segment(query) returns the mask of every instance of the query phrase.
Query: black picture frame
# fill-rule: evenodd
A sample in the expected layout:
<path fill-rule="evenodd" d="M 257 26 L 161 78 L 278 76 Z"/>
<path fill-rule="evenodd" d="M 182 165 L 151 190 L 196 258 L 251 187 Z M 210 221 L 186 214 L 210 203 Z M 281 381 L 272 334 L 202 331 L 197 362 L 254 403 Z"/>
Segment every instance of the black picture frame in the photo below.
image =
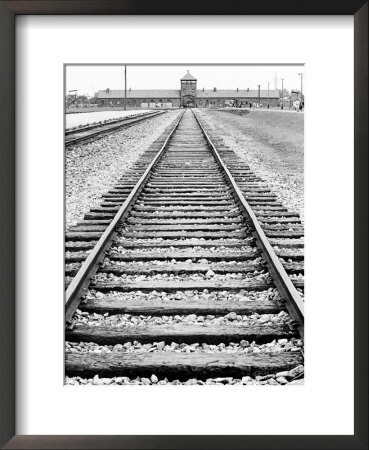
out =
<path fill-rule="evenodd" d="M 174 2 L 170 0 L 77 0 L 62 1 L 54 0 L 32 1 L 11 0 L 0 2 L 0 203 L 0 240 L 1 244 L 0 275 L 0 444 L 7 449 L 95 449 L 99 448 L 120 449 L 310 449 L 368 449 L 368 275 L 368 23 L 368 1 L 361 0 L 236 0 L 225 2 L 218 0 L 187 0 L 183 2 Z M 355 97 L 354 118 L 355 224 L 354 261 L 355 278 L 354 287 L 355 349 L 354 436 L 252 436 L 248 435 L 230 436 L 132 436 L 59 436 L 53 435 L 23 436 L 15 435 L 15 296 L 16 289 L 15 270 L 15 130 L 15 16 L 21 14 L 84 14 L 88 15 L 99 14 L 150 14 L 198 14 L 217 15 L 221 14 L 270 15 L 354 15 L 354 67 Z M 297 414 L 299 405 L 291 405 Z"/>

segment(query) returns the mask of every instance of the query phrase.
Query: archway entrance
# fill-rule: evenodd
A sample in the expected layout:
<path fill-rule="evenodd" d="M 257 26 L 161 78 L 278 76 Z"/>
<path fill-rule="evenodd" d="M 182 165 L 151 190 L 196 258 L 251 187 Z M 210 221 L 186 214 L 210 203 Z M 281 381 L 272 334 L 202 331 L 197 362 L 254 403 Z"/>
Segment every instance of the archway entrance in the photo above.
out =
<path fill-rule="evenodd" d="M 195 107 L 195 96 L 189 95 L 185 95 L 182 100 L 182 106 L 187 107 Z"/>

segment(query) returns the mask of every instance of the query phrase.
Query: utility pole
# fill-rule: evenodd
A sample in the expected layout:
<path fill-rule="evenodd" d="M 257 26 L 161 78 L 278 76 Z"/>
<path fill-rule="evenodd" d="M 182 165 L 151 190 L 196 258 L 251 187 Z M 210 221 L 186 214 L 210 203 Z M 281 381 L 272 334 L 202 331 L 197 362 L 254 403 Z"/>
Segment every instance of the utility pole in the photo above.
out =
<path fill-rule="evenodd" d="M 269 81 L 268 83 L 268 110 L 270 106 L 269 91 Z"/>
<path fill-rule="evenodd" d="M 300 76 L 301 82 L 301 95 L 300 93 L 301 98 L 300 99 L 302 103 L 303 99 L 303 73 L 299 73 L 298 75 Z"/>
<path fill-rule="evenodd" d="M 127 108 L 127 68 L 125 64 L 125 72 L 124 70 L 125 78 L 125 94 L 124 107 L 125 112 Z"/>
<path fill-rule="evenodd" d="M 283 111 L 284 96 L 283 83 L 284 79 L 282 77 L 281 81 L 282 79 L 282 99 L 281 108 Z"/>
<path fill-rule="evenodd" d="M 258 107 L 260 107 L 260 83 L 258 86 Z"/>

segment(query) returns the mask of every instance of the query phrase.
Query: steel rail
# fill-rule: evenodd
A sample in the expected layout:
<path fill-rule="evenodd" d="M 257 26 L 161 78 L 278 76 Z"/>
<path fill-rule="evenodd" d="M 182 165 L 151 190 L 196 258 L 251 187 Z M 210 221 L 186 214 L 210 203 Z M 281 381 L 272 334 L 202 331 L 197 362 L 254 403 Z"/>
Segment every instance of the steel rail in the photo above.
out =
<path fill-rule="evenodd" d="M 250 219 L 254 227 L 256 240 L 257 244 L 266 260 L 269 271 L 278 289 L 284 303 L 289 313 L 296 323 L 298 329 L 302 339 L 304 338 L 304 302 L 285 270 L 282 264 L 271 245 L 262 228 L 256 216 L 226 165 L 222 159 L 208 134 L 204 128 L 197 114 L 192 110 L 193 113 L 216 159 L 227 179 L 246 218 Z"/>
<path fill-rule="evenodd" d="M 69 147 L 77 144 L 81 142 L 91 140 L 95 140 L 117 130 L 130 127 L 140 122 L 157 116 L 166 113 L 162 111 L 158 111 L 153 113 L 148 113 L 147 115 L 136 117 L 137 118 L 131 117 L 131 118 L 119 121 L 121 123 L 112 123 L 100 124 L 87 129 L 74 130 L 71 132 L 64 133 L 66 137 L 75 134 L 87 132 L 96 128 L 100 128 L 101 129 L 99 130 L 93 131 L 89 134 L 65 141 L 65 147 Z M 106 127 L 102 130 L 101 128 Z"/>
<path fill-rule="evenodd" d="M 183 111 L 170 132 L 162 146 L 141 177 L 127 198 L 121 206 L 109 225 L 102 235 L 68 287 L 65 296 L 65 322 L 70 323 L 72 317 L 80 302 L 81 298 L 87 290 L 87 286 L 91 278 L 94 276 L 117 234 L 116 227 L 120 221 L 126 217 L 131 207 L 141 192 L 151 174 L 152 170 L 161 159 L 173 134 L 176 130 L 183 116 Z"/>

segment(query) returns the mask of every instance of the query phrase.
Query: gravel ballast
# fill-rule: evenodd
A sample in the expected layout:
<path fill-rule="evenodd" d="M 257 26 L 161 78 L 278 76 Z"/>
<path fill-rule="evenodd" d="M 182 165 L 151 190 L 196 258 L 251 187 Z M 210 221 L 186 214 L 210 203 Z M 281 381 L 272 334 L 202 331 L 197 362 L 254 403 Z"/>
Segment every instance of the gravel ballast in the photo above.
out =
<path fill-rule="evenodd" d="M 128 254 L 139 254 L 162 253 L 169 253 L 174 252 L 177 254 L 182 254 L 186 255 L 190 252 L 196 252 L 205 251 L 213 253 L 222 253 L 226 252 L 229 253 L 252 252 L 257 253 L 257 247 L 249 247 L 245 246 L 235 247 L 234 248 L 221 246 L 217 247 L 206 247 L 206 248 L 199 246 L 187 247 L 184 249 L 179 248 L 181 247 L 176 248 L 172 246 L 168 247 L 162 247 L 140 248 L 128 249 L 122 246 L 116 246 L 112 248 L 112 253 Z M 244 240 L 246 243 L 247 241 L 245 238 Z"/>
<path fill-rule="evenodd" d="M 144 281 L 149 283 L 155 281 L 163 280 L 178 281 L 198 281 L 209 280 L 213 281 L 215 286 L 220 286 L 223 282 L 231 280 L 245 280 L 251 282 L 258 282 L 273 283 L 269 273 L 270 272 L 258 271 L 256 270 L 252 273 L 236 273 L 216 274 L 210 270 L 205 274 L 199 273 L 178 275 L 170 273 L 162 273 L 155 275 L 134 275 L 124 274 L 117 276 L 111 273 L 99 272 L 91 280 L 96 283 L 105 282 L 123 283 L 126 282 L 138 283 Z"/>
<path fill-rule="evenodd" d="M 175 380 L 171 381 L 166 378 L 162 379 L 153 374 L 149 377 L 138 377 L 134 378 L 124 377 L 100 378 L 97 374 L 94 378 L 66 377 L 65 381 L 66 385 L 149 385 L 304 385 L 304 366 L 300 365 L 290 370 L 253 378 L 249 376 L 245 376 L 241 378 L 226 377 L 210 378 L 205 380 L 201 380 L 193 378 L 186 381 Z"/>
<path fill-rule="evenodd" d="M 174 110 L 136 125 L 108 135 L 93 142 L 72 147 L 66 150 L 65 167 L 66 199 L 66 231 L 84 217 L 91 207 L 97 207 L 101 202 L 101 196 L 111 188 L 163 132 L 168 125 L 180 114 L 180 110 Z"/>
<path fill-rule="evenodd" d="M 210 291 L 208 289 L 198 290 L 183 290 L 174 292 L 158 291 L 145 292 L 137 290 L 135 291 L 125 292 L 111 291 L 107 294 L 91 289 L 87 290 L 86 295 L 86 299 L 104 298 L 106 296 L 112 297 L 116 296 L 127 302 L 138 300 L 157 300 L 159 299 L 176 301 L 177 300 L 208 301 L 208 300 L 217 301 L 236 301 L 243 302 L 248 301 L 273 300 L 278 301 L 280 300 L 280 296 L 276 288 L 272 287 L 267 290 L 261 291 L 247 291 L 242 289 L 237 292 L 227 291 L 228 290 Z"/>
<path fill-rule="evenodd" d="M 294 353 L 301 352 L 303 345 L 301 339 L 284 339 L 274 340 L 265 344 L 258 344 L 244 340 L 236 343 L 232 342 L 229 344 L 221 343 L 217 345 L 215 344 L 197 343 L 191 344 L 172 342 L 165 342 L 165 341 L 143 344 L 138 341 L 128 342 L 123 344 L 109 345 L 101 345 L 91 342 L 72 342 L 66 341 L 65 348 L 66 353 L 92 353 L 97 354 L 118 353 L 135 353 L 139 354 L 146 353 L 195 353 L 240 353 L 244 354 L 279 353 L 289 352 Z"/>
<path fill-rule="evenodd" d="M 204 315 L 191 314 L 187 315 L 174 315 L 156 316 L 144 315 L 136 316 L 128 314 L 117 314 L 110 316 L 108 313 L 102 314 L 82 312 L 77 310 L 74 316 L 74 326 L 88 325 L 93 327 L 108 326 L 112 328 L 144 326 L 149 325 L 169 325 L 181 323 L 186 324 L 193 324 L 206 326 L 213 325 L 228 325 L 231 321 L 233 325 L 254 326 L 266 326 L 286 324 L 291 322 L 291 318 L 284 310 L 277 314 L 259 314 L 239 315 L 235 312 L 231 312 L 224 316 Z"/>

